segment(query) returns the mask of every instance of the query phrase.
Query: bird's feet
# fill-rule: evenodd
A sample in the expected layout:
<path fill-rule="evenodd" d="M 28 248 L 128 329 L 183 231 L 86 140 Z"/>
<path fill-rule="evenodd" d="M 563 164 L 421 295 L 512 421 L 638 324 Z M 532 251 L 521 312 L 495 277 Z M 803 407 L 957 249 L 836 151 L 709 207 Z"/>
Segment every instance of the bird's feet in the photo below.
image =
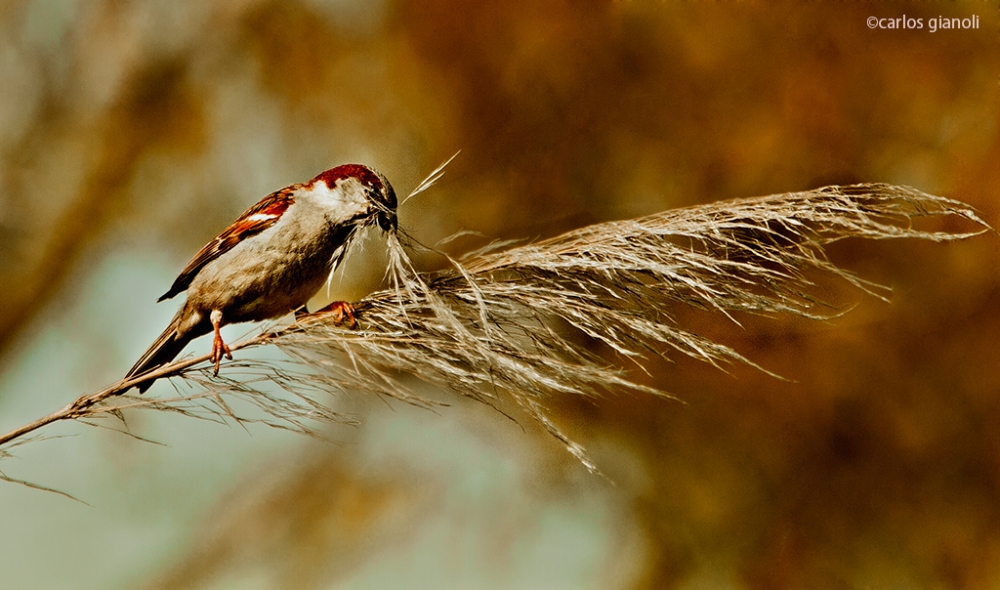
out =
<path fill-rule="evenodd" d="M 333 314 L 333 318 L 338 325 L 347 321 L 348 327 L 353 329 L 357 324 L 355 307 L 350 303 L 342 301 L 336 301 L 314 313 L 317 315 L 322 314 Z"/>
<path fill-rule="evenodd" d="M 229 360 L 233 359 L 230 348 L 226 345 L 221 336 L 220 332 L 222 316 L 221 312 L 213 310 L 210 316 L 210 319 L 214 329 L 214 334 L 212 354 L 212 360 L 214 364 L 214 375 L 217 376 L 219 372 L 220 364 L 224 354 Z"/>
<path fill-rule="evenodd" d="M 221 362 L 223 355 L 229 360 L 233 359 L 230 348 L 223 341 L 220 334 L 216 331 L 213 343 L 212 356 L 212 360 L 214 364 L 214 375 L 218 375 Z"/>

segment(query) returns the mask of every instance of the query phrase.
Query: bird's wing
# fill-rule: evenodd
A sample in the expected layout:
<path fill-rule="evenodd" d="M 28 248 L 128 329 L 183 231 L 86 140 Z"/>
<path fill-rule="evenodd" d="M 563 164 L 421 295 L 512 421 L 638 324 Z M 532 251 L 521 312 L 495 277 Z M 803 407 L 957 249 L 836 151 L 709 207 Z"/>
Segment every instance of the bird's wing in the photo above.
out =
<path fill-rule="evenodd" d="M 282 215 L 294 201 L 293 194 L 298 185 L 293 185 L 270 194 L 246 211 L 224 231 L 200 250 L 191 260 L 176 279 L 168 291 L 158 301 L 168 299 L 187 289 L 200 269 L 234 247 L 243 240 L 266 229 L 278 221 Z"/>

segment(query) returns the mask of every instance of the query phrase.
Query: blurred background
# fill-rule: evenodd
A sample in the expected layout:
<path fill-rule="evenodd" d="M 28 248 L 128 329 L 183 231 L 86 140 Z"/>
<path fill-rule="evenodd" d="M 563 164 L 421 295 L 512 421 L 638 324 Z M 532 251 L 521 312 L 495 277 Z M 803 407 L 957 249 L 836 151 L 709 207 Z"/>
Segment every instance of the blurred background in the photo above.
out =
<path fill-rule="evenodd" d="M 339 0 L 144 1 L 12 0 L 0 6 L 0 430 L 8 431 L 120 378 L 174 314 L 177 302 L 154 304 L 192 254 L 259 197 L 340 163 L 361 162 L 381 168 L 402 196 L 459 148 L 442 182 L 400 208 L 400 224 L 427 244 L 464 229 L 493 238 L 543 238 L 583 225 L 705 202 L 864 181 L 896 182 L 971 203 L 996 226 L 1000 178 L 998 7 L 988 2 L 781 3 Z M 600 400 L 552 400 L 559 424 L 590 450 L 608 479 L 592 476 L 545 433 L 459 399 L 435 412 L 359 395 L 329 401 L 362 423 L 329 430 L 330 445 L 269 429 L 224 426 L 146 412 L 128 416 L 131 431 L 159 445 L 79 424 L 53 428 L 0 465 L 3 474 L 63 490 L 90 505 L 0 481 L 0 586 L 15 588 L 987 588 L 1000 586 L 1000 290 L 996 235 L 950 244 L 851 241 L 832 248 L 833 261 L 892 288 L 890 304 L 846 288 L 822 293 L 849 314 L 824 323 L 781 318 L 747 320 L 743 326 L 677 311 L 679 318 L 789 380 L 738 367 L 728 375 L 683 359 L 653 366 L 655 382 L 686 403 L 623 395 Z M 359 262 L 337 288 L 353 299 L 378 286 L 378 257 Z M 921 30 L 871 30 L 865 20 L 906 16 L 924 21 Z M 930 18 L 974 16 L 979 29 L 929 32 Z M 150 395 L 173 392 L 160 382 Z"/>

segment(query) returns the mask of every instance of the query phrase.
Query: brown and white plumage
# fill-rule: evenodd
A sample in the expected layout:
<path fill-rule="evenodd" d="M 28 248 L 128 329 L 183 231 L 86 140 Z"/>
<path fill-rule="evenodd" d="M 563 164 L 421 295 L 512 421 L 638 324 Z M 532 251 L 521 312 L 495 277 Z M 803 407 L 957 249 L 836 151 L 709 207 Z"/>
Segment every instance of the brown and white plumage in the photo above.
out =
<path fill-rule="evenodd" d="M 213 356 L 217 371 L 221 356 L 230 354 L 218 331 L 222 325 L 280 317 L 304 305 L 317 291 L 346 254 L 359 229 L 376 223 L 386 231 L 396 226 L 396 197 L 388 179 L 370 167 L 348 163 L 326 171 L 306 183 L 292 185 L 270 194 L 245 212 L 229 227 L 196 254 L 159 301 L 171 298 L 186 290 L 187 300 L 166 329 L 128 372 L 126 379 L 143 374 L 173 360 L 192 339 L 214 331 Z M 144 382 L 138 389 L 145 391 L 152 382 Z"/>

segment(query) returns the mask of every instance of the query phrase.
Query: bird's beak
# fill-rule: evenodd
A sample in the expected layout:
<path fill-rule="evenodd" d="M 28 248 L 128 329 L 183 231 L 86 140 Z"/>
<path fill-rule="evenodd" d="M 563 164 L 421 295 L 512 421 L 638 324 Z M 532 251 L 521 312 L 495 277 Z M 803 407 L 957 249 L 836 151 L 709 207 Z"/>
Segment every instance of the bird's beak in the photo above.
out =
<path fill-rule="evenodd" d="M 377 216 L 377 222 L 384 232 L 396 231 L 398 224 L 396 213 L 392 211 L 380 211 Z"/>

